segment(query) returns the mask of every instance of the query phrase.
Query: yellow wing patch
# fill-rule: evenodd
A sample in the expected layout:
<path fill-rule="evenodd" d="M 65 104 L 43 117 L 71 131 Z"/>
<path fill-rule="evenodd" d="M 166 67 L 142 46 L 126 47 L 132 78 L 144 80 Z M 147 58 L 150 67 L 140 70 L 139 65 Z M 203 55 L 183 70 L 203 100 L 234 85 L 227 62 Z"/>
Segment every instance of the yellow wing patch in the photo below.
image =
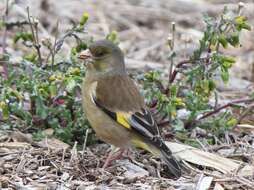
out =
<path fill-rule="evenodd" d="M 131 140 L 132 144 L 136 147 L 144 149 L 148 151 L 150 150 L 148 145 L 147 144 L 143 142 L 138 139 L 135 139 L 135 138 Z"/>
<path fill-rule="evenodd" d="M 128 129 L 132 128 L 131 127 L 126 119 L 126 114 L 120 113 L 121 112 L 116 112 L 116 114 L 117 122 L 123 126 Z"/>
<path fill-rule="evenodd" d="M 160 154 L 159 150 L 154 147 L 148 145 L 148 144 L 137 138 L 133 138 L 131 141 L 131 142 L 135 147 L 140 148 L 146 150 L 151 153 L 155 156 L 159 156 Z"/>

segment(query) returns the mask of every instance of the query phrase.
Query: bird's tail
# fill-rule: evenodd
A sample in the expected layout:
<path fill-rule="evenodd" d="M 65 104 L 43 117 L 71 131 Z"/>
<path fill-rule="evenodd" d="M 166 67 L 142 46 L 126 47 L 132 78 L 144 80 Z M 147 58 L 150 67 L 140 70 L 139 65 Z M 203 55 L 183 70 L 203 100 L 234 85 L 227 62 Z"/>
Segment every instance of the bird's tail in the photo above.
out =
<path fill-rule="evenodd" d="M 179 178 L 181 175 L 181 169 L 178 162 L 173 156 L 171 151 L 164 142 L 161 138 L 155 138 L 151 141 L 146 143 L 137 139 L 133 139 L 132 142 L 135 147 L 138 147 L 146 150 L 150 152 L 154 155 L 156 156 L 160 156 L 165 163 L 167 164 L 170 174 L 176 178 Z"/>
<path fill-rule="evenodd" d="M 171 151 L 163 141 L 160 147 L 160 152 L 161 157 L 163 160 L 167 165 L 170 172 L 175 178 L 179 178 L 181 175 L 181 169 L 179 163 L 174 156 L 173 156 Z"/>

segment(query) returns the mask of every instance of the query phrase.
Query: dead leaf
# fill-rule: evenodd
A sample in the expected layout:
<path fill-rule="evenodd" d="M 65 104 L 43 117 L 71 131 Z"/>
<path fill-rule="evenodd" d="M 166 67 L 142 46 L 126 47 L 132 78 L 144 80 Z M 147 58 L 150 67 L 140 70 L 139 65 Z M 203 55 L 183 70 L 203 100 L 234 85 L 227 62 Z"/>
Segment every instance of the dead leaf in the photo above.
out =
<path fill-rule="evenodd" d="M 254 125 L 246 124 L 238 124 L 234 129 L 234 131 L 239 132 L 243 132 L 254 133 Z"/>
<path fill-rule="evenodd" d="M 31 145 L 25 142 L 3 142 L 5 143 L 0 143 L 0 148 L 16 149 L 20 149 L 21 148 L 26 149 L 30 147 L 31 147 Z"/>
<path fill-rule="evenodd" d="M 44 148 L 48 148 L 53 150 L 57 150 L 66 149 L 70 147 L 69 145 L 57 139 L 53 138 L 46 138 L 41 141 L 37 143 L 37 145 Z"/>
<path fill-rule="evenodd" d="M 44 130 L 43 129 L 43 133 L 47 135 L 48 136 L 52 136 L 54 132 L 55 131 L 51 128 L 49 128 Z"/>
<path fill-rule="evenodd" d="M 132 163 L 128 160 L 121 160 L 117 162 L 121 165 L 119 166 L 121 166 L 125 168 L 127 170 L 124 173 L 124 177 L 131 181 L 132 180 L 136 178 L 142 178 L 149 175 L 148 171 L 147 171 L 139 166 Z"/>
<path fill-rule="evenodd" d="M 13 141 L 20 142 L 26 142 L 30 144 L 34 143 L 33 142 L 32 135 L 30 134 L 25 134 L 19 131 L 13 131 L 10 136 L 11 137 Z"/>
<path fill-rule="evenodd" d="M 213 179 L 213 177 L 207 176 L 203 176 L 202 174 L 201 178 L 200 178 L 196 188 L 196 190 L 205 190 L 209 189 L 212 183 Z"/>
<path fill-rule="evenodd" d="M 171 150 L 175 156 L 182 160 L 189 162 L 193 164 L 199 165 L 212 168 L 217 170 L 225 174 L 231 174 L 239 170 L 237 169 L 241 168 L 237 174 L 241 176 L 252 176 L 253 170 L 253 166 L 249 165 L 246 163 L 244 167 L 242 169 L 242 164 L 239 164 L 239 161 L 236 161 L 231 159 L 225 158 L 216 154 L 211 153 L 200 150 L 196 148 L 190 146 L 177 143 L 170 142 L 166 142 L 167 145 Z"/>
<path fill-rule="evenodd" d="M 215 183 L 214 189 L 212 190 L 224 190 L 224 189 L 219 183 Z"/>

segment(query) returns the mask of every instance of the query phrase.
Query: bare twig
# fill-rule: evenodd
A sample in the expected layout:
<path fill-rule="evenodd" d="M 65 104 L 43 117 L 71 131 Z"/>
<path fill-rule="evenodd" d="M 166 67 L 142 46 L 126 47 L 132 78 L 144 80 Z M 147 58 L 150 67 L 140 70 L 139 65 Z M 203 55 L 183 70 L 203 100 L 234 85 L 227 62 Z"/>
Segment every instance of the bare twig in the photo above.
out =
<path fill-rule="evenodd" d="M 26 20 L 22 20 L 24 21 L 19 21 L 9 22 L 5 22 L 5 26 L 7 29 L 8 30 L 12 29 L 14 27 L 20 27 L 25 25 L 29 25 L 29 22 Z"/>
<path fill-rule="evenodd" d="M 54 63 L 55 59 L 55 56 L 57 52 L 57 42 L 59 31 L 58 33 L 59 25 L 59 21 L 57 21 L 56 26 L 56 33 L 54 38 L 54 42 L 53 46 L 49 46 L 48 48 L 50 52 L 49 55 L 50 57 L 51 55 L 51 70 L 53 70 Z M 47 59 L 47 63 L 48 61 L 49 56 Z"/>
<path fill-rule="evenodd" d="M 233 106 L 240 103 L 246 103 L 254 101 L 254 98 L 245 98 L 247 99 L 242 99 L 234 100 L 224 105 L 219 107 L 212 111 L 205 114 L 196 120 L 191 121 L 186 123 L 185 126 L 185 128 L 191 128 L 189 127 L 201 120 L 211 116 L 226 108 Z M 160 121 L 158 124 L 158 126 L 162 127 L 164 126 L 168 126 L 166 125 L 170 124 L 170 120 L 163 120 L 165 121 Z M 249 110 L 252 111 L 252 110 L 253 109 Z M 249 112 L 250 111 L 246 112 L 249 113 Z"/>
<path fill-rule="evenodd" d="M 5 26 L 2 38 L 2 52 L 3 56 L 7 53 L 6 50 L 6 46 L 7 46 L 6 42 L 7 34 L 7 27 Z M 8 73 L 7 62 L 5 61 L 5 57 L 3 57 L 4 64 L 3 65 L 3 70 L 2 75 L 3 73 L 3 78 L 6 79 L 8 78 Z M 3 19 L 4 24 L 7 20 L 8 15 L 9 11 L 9 0 L 6 0 L 5 15 L 4 13 Z"/>
<path fill-rule="evenodd" d="M 205 114 L 198 119 L 199 120 L 201 120 L 215 114 L 224 109 L 228 107 L 234 106 L 235 104 L 244 103 L 250 102 L 254 101 L 254 98 L 248 98 L 246 99 L 242 99 L 234 100 L 224 105 L 219 107 L 212 111 Z"/>
<path fill-rule="evenodd" d="M 170 83 L 173 83 L 176 77 L 176 76 L 179 72 L 179 68 L 180 68 L 187 64 L 193 64 L 199 61 L 204 61 L 208 59 L 210 59 L 210 57 L 204 57 L 202 58 L 198 59 L 200 60 L 190 60 L 192 59 L 188 60 L 184 60 L 180 62 L 176 65 L 175 69 L 172 74 L 169 80 Z"/>
<path fill-rule="evenodd" d="M 192 63 L 191 60 L 183 60 L 185 61 L 181 61 L 181 62 L 177 64 L 175 69 L 172 73 L 169 80 L 170 83 L 173 83 L 174 79 L 175 81 L 176 76 L 179 71 L 176 69 L 180 68 L 185 64 Z"/>
<path fill-rule="evenodd" d="M 66 39 L 66 38 L 70 37 L 74 37 L 77 42 L 78 43 L 82 43 L 82 41 L 77 34 L 75 34 L 76 29 L 77 31 L 77 27 L 75 27 L 65 33 L 61 38 L 58 38 L 60 39 L 56 41 L 55 48 L 55 54 L 60 50 L 63 45 L 63 44 Z"/>
<path fill-rule="evenodd" d="M 170 80 L 172 76 L 173 69 L 174 63 L 174 58 L 175 54 L 174 50 L 175 36 L 175 24 L 173 21 L 171 24 L 171 35 L 168 39 L 168 43 L 171 50 L 170 56 L 170 60 L 169 75 L 169 83 L 170 85 Z"/>
<path fill-rule="evenodd" d="M 42 58 L 40 48 L 41 46 L 39 42 L 38 31 L 38 23 L 36 23 L 33 17 L 31 21 L 30 13 L 29 8 L 28 6 L 27 9 L 28 22 L 30 26 L 31 31 L 33 40 L 33 46 L 36 50 L 38 55 L 38 62 L 40 67 L 42 64 Z"/>
<path fill-rule="evenodd" d="M 254 108 L 254 104 L 252 105 L 251 105 L 245 110 L 243 112 L 239 117 L 238 120 L 237 124 L 238 122 L 238 124 L 241 123 L 241 122 L 244 118 L 250 114 L 250 112 L 252 112 Z"/>
<path fill-rule="evenodd" d="M 85 135 L 83 146 L 82 153 L 82 157 L 84 157 L 84 153 L 86 149 L 88 136 L 90 132 L 90 129 L 87 129 Z"/>
<path fill-rule="evenodd" d="M 2 39 L 2 52 L 5 53 L 6 53 L 6 42 L 7 32 L 7 28 L 5 25 L 5 27 Z M 3 18 L 3 22 L 6 23 L 8 17 L 9 11 L 9 0 L 6 0 L 6 4 L 5 11 Z"/>

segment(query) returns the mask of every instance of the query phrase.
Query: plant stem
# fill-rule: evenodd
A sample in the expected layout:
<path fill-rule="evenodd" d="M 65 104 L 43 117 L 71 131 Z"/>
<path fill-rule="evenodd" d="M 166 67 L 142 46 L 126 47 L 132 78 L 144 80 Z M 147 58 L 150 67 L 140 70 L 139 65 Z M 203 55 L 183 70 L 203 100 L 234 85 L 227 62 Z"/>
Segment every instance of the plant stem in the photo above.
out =
<path fill-rule="evenodd" d="M 207 113 L 201 117 L 197 120 L 193 120 L 188 122 L 188 123 L 185 124 L 185 128 L 191 128 L 189 127 L 201 120 L 211 116 L 228 107 L 233 106 L 236 104 L 241 103 L 245 103 L 254 101 L 254 98 L 247 98 L 245 99 L 240 99 L 234 100 L 226 104 L 219 107 L 212 111 Z M 158 121 L 158 126 L 162 127 L 167 125 L 171 123 L 170 122 L 169 120 Z M 253 106 L 251 106 L 249 111 L 249 109 L 248 109 L 243 113 L 247 113 L 245 114 L 244 115 L 245 118 L 246 114 L 250 112 L 251 111 L 252 111 Z M 240 121 L 242 119 L 241 117 L 237 120 Z"/>
<path fill-rule="evenodd" d="M 19 21 L 9 22 L 5 22 L 5 26 L 7 29 L 8 30 L 9 30 L 16 26 L 19 27 L 26 25 L 29 25 L 29 22 L 25 20 L 23 21 Z"/>
<path fill-rule="evenodd" d="M 38 56 L 38 62 L 40 67 L 42 64 L 42 58 L 40 50 L 40 47 L 38 34 L 38 30 L 37 23 L 36 25 L 33 18 L 33 22 L 30 17 L 29 7 L 27 7 L 28 20 L 30 27 L 32 35 L 33 41 L 33 45 L 37 52 Z"/>
<path fill-rule="evenodd" d="M 56 26 L 56 34 L 55 34 L 53 47 L 51 51 L 51 56 L 52 54 L 51 60 L 52 58 L 51 63 L 51 69 L 53 70 L 54 63 L 55 59 L 56 51 L 57 41 L 59 30 L 58 32 L 59 28 L 59 21 L 57 21 Z"/>
<path fill-rule="evenodd" d="M 230 107 L 236 104 L 241 103 L 245 103 L 249 102 L 254 101 L 254 98 L 248 98 L 246 99 L 242 99 L 234 100 L 228 103 L 217 108 L 212 111 L 205 114 L 197 120 L 199 120 L 199 121 L 203 119 L 208 117 L 217 113 L 223 109 L 228 108 L 226 107 Z"/>
<path fill-rule="evenodd" d="M 172 73 L 173 72 L 174 58 L 175 54 L 174 49 L 175 33 L 175 24 L 173 21 L 171 24 L 172 35 L 172 39 L 167 40 L 170 42 L 168 42 L 171 50 L 170 61 L 169 75 L 169 79 L 171 79 Z M 170 81 L 169 82 L 170 84 Z"/>
<path fill-rule="evenodd" d="M 245 111 L 244 109 L 243 113 L 239 116 L 237 124 L 241 123 L 241 122 L 244 118 L 250 114 L 250 112 L 252 112 L 254 108 L 254 105 L 249 106 Z"/>
<path fill-rule="evenodd" d="M 6 46 L 7 46 L 6 42 L 7 34 L 7 28 L 5 25 L 5 27 L 2 39 L 2 48 L 3 60 L 4 58 L 3 63 L 4 61 L 3 66 L 3 70 L 2 75 L 3 73 L 3 78 L 6 79 L 8 78 L 8 71 L 7 64 L 8 64 L 4 57 L 6 56 L 3 56 L 7 53 L 6 50 Z M 3 22 L 5 23 L 7 20 L 8 15 L 9 11 L 9 0 L 6 0 L 6 4 L 5 13 L 3 17 Z"/>
<path fill-rule="evenodd" d="M 176 67 L 172 73 L 169 80 L 170 83 L 173 83 L 175 79 L 177 74 L 179 71 L 177 69 L 182 67 L 184 64 L 193 63 L 193 61 L 191 60 L 186 60 L 179 62 L 176 66 Z"/>

